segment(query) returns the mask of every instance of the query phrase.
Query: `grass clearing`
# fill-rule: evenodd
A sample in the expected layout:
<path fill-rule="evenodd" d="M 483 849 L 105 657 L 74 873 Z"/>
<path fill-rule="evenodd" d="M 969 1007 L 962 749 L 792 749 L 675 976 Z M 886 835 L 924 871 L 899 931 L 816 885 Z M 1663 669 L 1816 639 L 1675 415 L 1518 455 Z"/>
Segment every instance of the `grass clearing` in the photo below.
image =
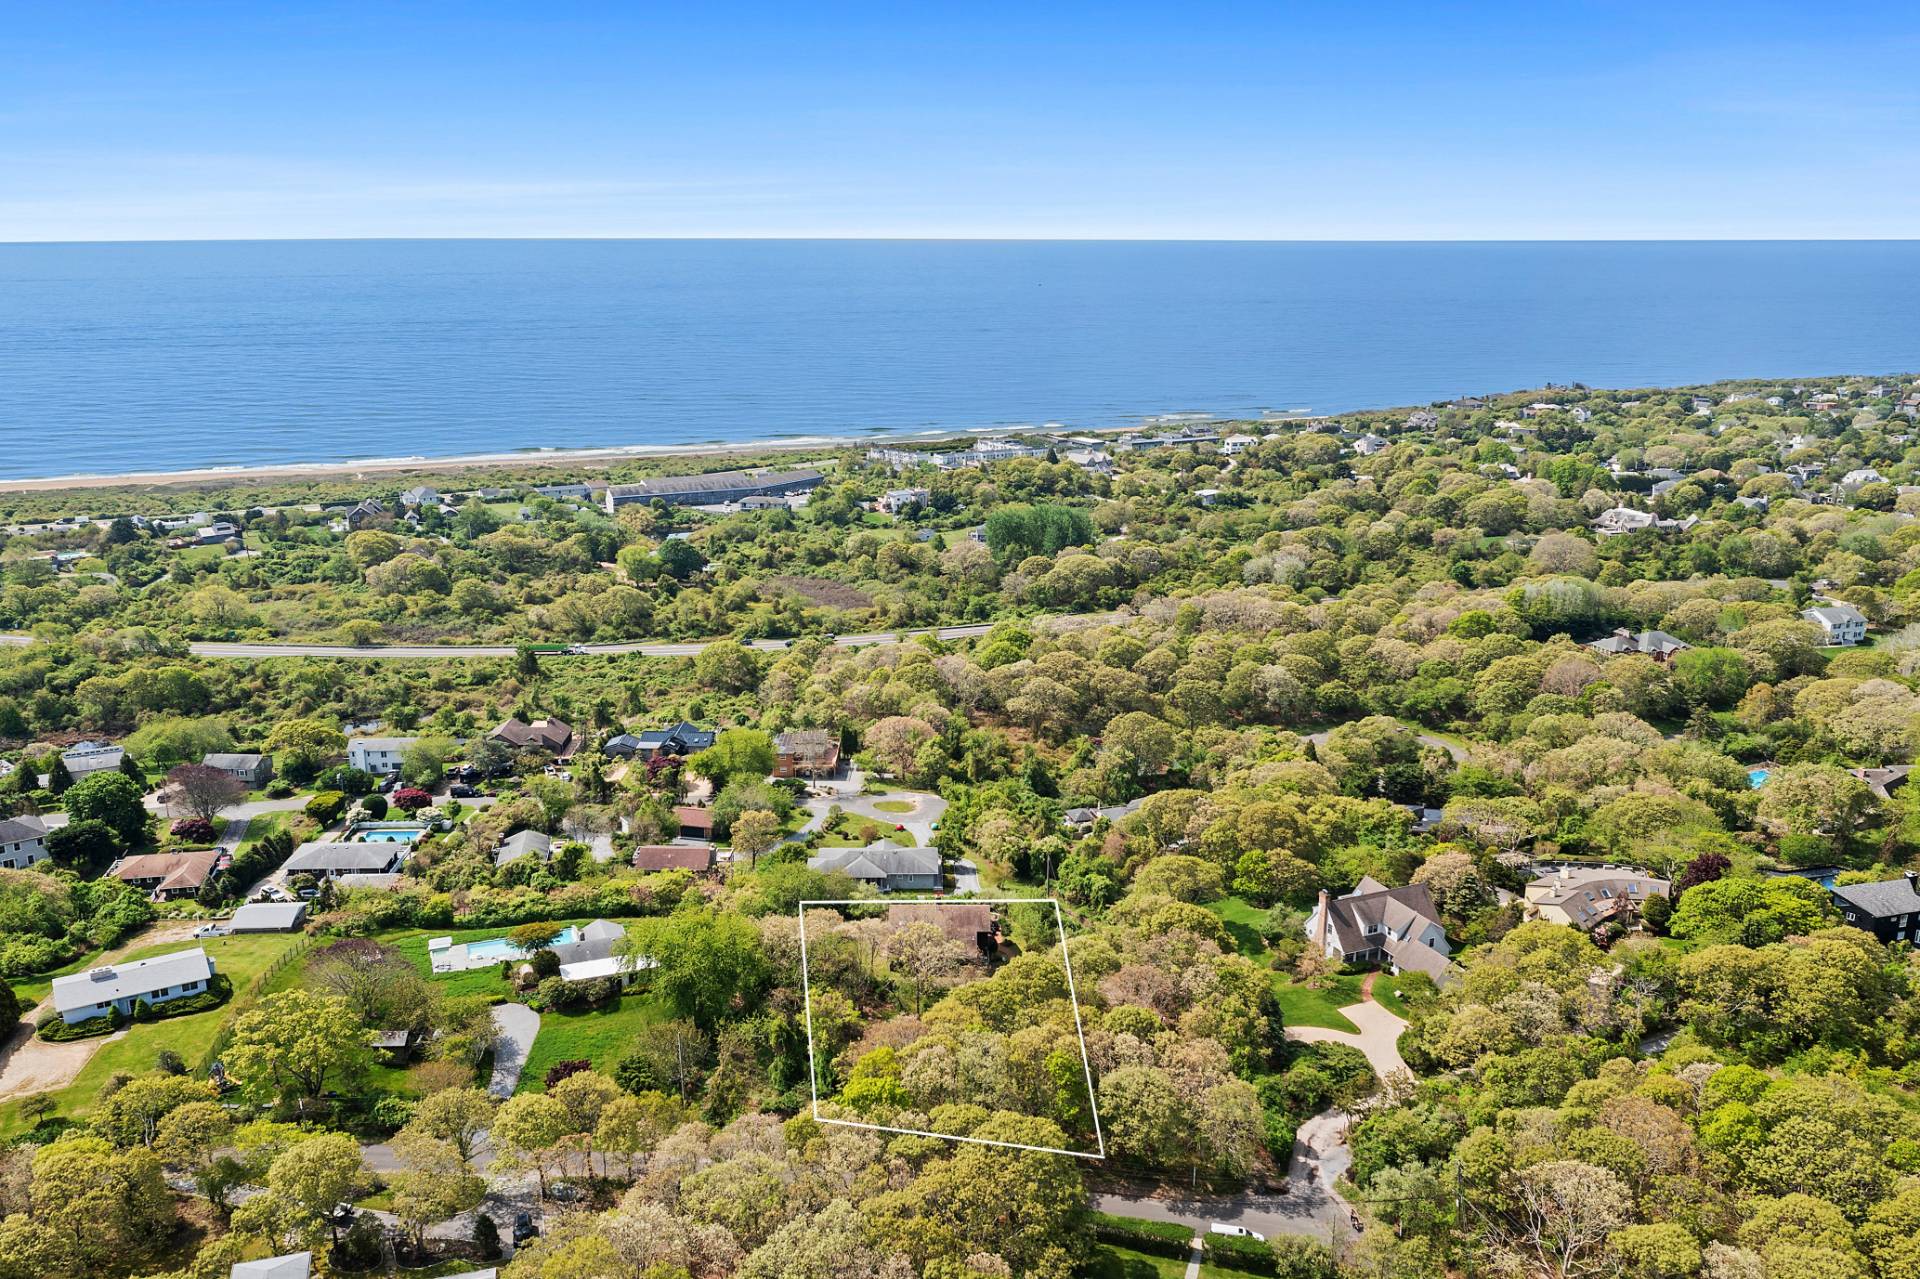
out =
<path fill-rule="evenodd" d="M 1184 1260 L 1158 1256 L 1111 1244 L 1101 1244 L 1096 1247 L 1079 1273 L 1085 1279 L 1184 1279 L 1188 1263 Z"/>
<path fill-rule="evenodd" d="M 662 1000 L 647 990 L 632 990 L 618 1001 L 599 1008 L 568 1012 L 549 1012 L 541 1014 L 541 1025 L 522 1072 L 518 1091 L 544 1091 L 546 1072 L 561 1061 L 587 1059 L 598 1071 L 608 1072 L 632 1051 L 634 1039 L 647 1027 L 671 1019 L 671 1012 Z"/>
<path fill-rule="evenodd" d="M 873 802 L 872 806 L 876 811 L 891 813 L 909 813 L 915 810 L 916 806 L 913 802 L 902 800 L 884 799 Z"/>
<path fill-rule="evenodd" d="M 1264 954 L 1268 949 L 1259 931 L 1266 921 L 1268 911 L 1240 897 L 1228 897 L 1206 904 L 1206 909 L 1221 919 L 1240 953 L 1252 957 Z"/>
<path fill-rule="evenodd" d="M 1317 989 L 1309 988 L 1282 974 L 1275 974 L 1274 993 L 1281 1008 L 1284 1024 L 1291 1026 L 1306 1026 L 1358 1033 L 1358 1027 L 1339 1010 L 1360 1001 L 1360 986 L 1365 977 L 1355 974 L 1336 974 L 1326 979 L 1324 985 Z"/>

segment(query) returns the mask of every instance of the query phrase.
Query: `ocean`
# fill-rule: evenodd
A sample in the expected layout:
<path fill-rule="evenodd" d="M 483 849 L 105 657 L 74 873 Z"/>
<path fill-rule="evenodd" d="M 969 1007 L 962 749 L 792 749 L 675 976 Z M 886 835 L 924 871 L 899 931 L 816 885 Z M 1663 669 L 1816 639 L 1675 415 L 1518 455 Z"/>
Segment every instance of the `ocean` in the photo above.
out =
<path fill-rule="evenodd" d="M 320 241 L 0 245 L 0 478 L 581 448 L 947 432 L 1058 423 L 1077 428 L 1118 427 L 1160 415 L 1346 411 L 1567 382 L 1619 387 L 1920 368 L 1920 242 L 1345 243 L 766 241 Z"/>

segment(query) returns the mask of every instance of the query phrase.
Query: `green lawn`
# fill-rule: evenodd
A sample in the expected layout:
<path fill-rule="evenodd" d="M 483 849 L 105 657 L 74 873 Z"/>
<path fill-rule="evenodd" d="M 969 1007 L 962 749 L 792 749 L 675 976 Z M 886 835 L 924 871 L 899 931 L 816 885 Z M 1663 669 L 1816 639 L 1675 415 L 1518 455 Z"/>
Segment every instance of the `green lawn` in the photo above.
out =
<path fill-rule="evenodd" d="M 871 805 L 876 811 L 890 813 L 909 813 L 915 811 L 916 805 L 910 801 L 898 800 L 878 800 Z"/>
<path fill-rule="evenodd" d="M 1079 1272 L 1083 1279 L 1184 1279 L 1187 1268 L 1186 1260 L 1157 1256 L 1110 1244 L 1101 1244 L 1094 1249 L 1088 1261 Z"/>
<path fill-rule="evenodd" d="M 1338 1009 L 1360 1001 L 1361 975 L 1336 974 L 1327 978 L 1320 989 L 1311 989 L 1300 985 L 1287 975 L 1275 974 L 1274 991 L 1286 1025 L 1317 1027 L 1356 1033 L 1359 1028 Z"/>
<path fill-rule="evenodd" d="M 634 1038 L 644 1027 L 671 1019 L 670 1011 L 658 997 L 645 990 L 633 990 L 616 1002 L 597 1009 L 563 1013 L 549 1012 L 541 1015 L 541 1027 L 522 1073 L 519 1091 L 543 1091 L 546 1072 L 560 1061 L 588 1059 L 597 1070 L 608 1071 L 631 1051 Z"/>
<path fill-rule="evenodd" d="M 249 848 L 268 836 L 285 830 L 293 817 L 297 815 L 291 812 L 275 811 L 261 814 L 250 819 L 248 823 L 245 836 L 241 843 L 241 849 Z"/>
<path fill-rule="evenodd" d="M 1263 954 L 1267 949 L 1259 931 L 1267 916 L 1267 911 L 1239 897 L 1228 897 L 1206 904 L 1206 909 L 1221 918 L 1240 953 L 1251 957 Z"/>
<path fill-rule="evenodd" d="M 1409 1020 L 1410 1016 L 1406 1003 L 1395 992 L 1394 988 L 1396 980 L 1392 974 L 1383 971 L 1377 977 L 1373 991 L 1373 1000 L 1403 1020 Z"/>
<path fill-rule="evenodd" d="M 234 986 L 234 1000 L 221 1007 L 182 1017 L 153 1022 L 131 1024 L 122 1037 L 103 1042 L 73 1083 L 52 1093 L 60 1115 L 74 1117 L 90 1109 L 105 1081 L 117 1072 L 136 1074 L 154 1069 L 157 1051 L 171 1048 L 192 1067 L 197 1065 L 233 1005 L 244 999 L 245 988 L 283 952 L 301 940 L 296 934 L 263 934 L 166 943 L 133 949 L 124 958 L 131 961 L 202 945 Z M 16 1102 L 0 1108 L 0 1139 L 24 1131 Z"/>

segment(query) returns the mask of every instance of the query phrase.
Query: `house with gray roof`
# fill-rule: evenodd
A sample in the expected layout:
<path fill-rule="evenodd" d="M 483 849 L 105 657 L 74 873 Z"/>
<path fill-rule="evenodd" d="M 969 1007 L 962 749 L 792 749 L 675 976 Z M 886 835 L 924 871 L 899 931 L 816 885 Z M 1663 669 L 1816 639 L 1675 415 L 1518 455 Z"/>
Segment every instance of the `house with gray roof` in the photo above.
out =
<path fill-rule="evenodd" d="M 1353 891 L 1334 899 L 1323 889 L 1304 929 L 1311 943 L 1320 946 L 1328 958 L 1341 963 L 1385 965 L 1395 974 L 1408 970 L 1423 972 L 1440 982 L 1451 974 L 1450 945 L 1431 894 L 1424 884 L 1391 889 L 1365 876 Z"/>
<path fill-rule="evenodd" d="M 1611 656 L 1630 654 L 1647 655 L 1664 664 L 1678 653 L 1690 649 L 1690 645 L 1669 633 L 1659 630 L 1634 632 L 1626 628 L 1618 628 L 1610 635 L 1588 643 L 1586 647 L 1601 654 Z"/>
<path fill-rule="evenodd" d="M 1860 643 L 1865 638 L 1866 620 L 1863 614 L 1849 604 L 1830 602 L 1803 610 L 1801 615 L 1803 619 L 1814 623 L 1822 629 L 1827 645 L 1850 646 Z"/>
<path fill-rule="evenodd" d="M 496 865 L 503 865 L 522 857 L 532 855 L 543 861 L 550 860 L 553 846 L 553 839 L 545 833 L 533 830 L 523 830 L 505 838 L 496 848 Z"/>
<path fill-rule="evenodd" d="M 1830 890 L 1834 905 L 1847 925 L 1869 932 L 1883 943 L 1920 941 L 1920 876 L 1910 870 L 1900 877 L 1873 883 L 1837 886 Z"/>
<path fill-rule="evenodd" d="M 361 874 L 384 874 L 396 871 L 401 863 L 404 844 L 389 842 L 343 842 L 313 841 L 301 845 L 285 864 L 286 875 L 305 874 L 327 877 Z"/>
<path fill-rule="evenodd" d="M 1524 888 L 1527 919 L 1542 919 L 1587 931 L 1615 922 L 1631 927 L 1652 897 L 1670 897 L 1670 882 L 1629 866 L 1561 866 L 1532 880 Z"/>
<path fill-rule="evenodd" d="M 92 773 L 119 769 L 125 757 L 124 749 L 116 745 L 91 741 L 76 744 L 62 752 L 61 759 L 71 777 L 76 781 Z"/>
<path fill-rule="evenodd" d="M 808 859 L 809 868 L 825 872 L 840 872 L 884 892 L 905 891 L 939 891 L 943 886 L 941 854 L 933 849 L 903 848 L 888 840 L 862 848 L 830 849 Z"/>
<path fill-rule="evenodd" d="M 233 1263 L 230 1272 L 230 1279 L 309 1279 L 311 1272 L 311 1252 L 300 1252 L 255 1260 Z"/>
<path fill-rule="evenodd" d="M 124 1017 L 131 1016 L 136 1003 L 157 1004 L 205 992 L 216 970 L 214 961 L 199 947 L 118 965 L 102 965 L 80 973 L 53 978 L 52 988 L 53 1005 L 66 1023 L 72 1024 L 105 1016 L 115 1009 Z"/>
<path fill-rule="evenodd" d="M 252 788 L 258 788 L 267 784 L 273 777 L 273 761 L 270 755 L 251 753 L 209 753 L 203 757 L 202 764 L 225 773 Z"/>
<path fill-rule="evenodd" d="M 24 815 L 15 817 L 0 819 L 0 869 L 26 869 L 46 859 L 48 852 L 45 843 L 48 829 L 38 816 Z"/>
<path fill-rule="evenodd" d="M 304 923 L 308 908 L 306 902 L 258 902 L 245 904 L 238 908 L 227 925 L 227 931 L 234 933 L 269 933 L 294 931 Z"/>
<path fill-rule="evenodd" d="M 609 485 L 605 494 L 606 508 L 610 514 L 622 505 L 659 501 L 667 505 L 699 506 L 741 502 L 744 498 L 759 496 L 779 496 L 812 490 L 824 480 L 823 472 L 810 468 L 794 468 L 783 470 L 730 471 L 684 476 L 662 476 L 631 484 Z"/>

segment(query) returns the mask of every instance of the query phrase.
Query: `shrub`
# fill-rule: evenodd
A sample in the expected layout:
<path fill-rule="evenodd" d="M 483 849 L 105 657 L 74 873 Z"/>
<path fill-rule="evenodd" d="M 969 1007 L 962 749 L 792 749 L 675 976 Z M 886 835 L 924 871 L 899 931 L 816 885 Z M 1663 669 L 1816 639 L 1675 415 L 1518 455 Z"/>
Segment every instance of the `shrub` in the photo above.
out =
<path fill-rule="evenodd" d="M 473 1243 L 480 1260 L 488 1262 L 499 1260 L 502 1254 L 500 1236 L 496 1225 L 490 1216 L 483 1212 L 476 1217 L 473 1235 Z"/>
<path fill-rule="evenodd" d="M 372 1106 L 371 1116 L 375 1124 L 384 1129 L 397 1130 L 411 1121 L 416 1104 L 408 1098 L 387 1094 L 378 1098 Z"/>
<path fill-rule="evenodd" d="M 432 802 L 432 796 L 424 790 L 414 787 L 404 787 L 393 793 L 391 802 L 393 807 L 410 814 L 430 806 Z"/>
<path fill-rule="evenodd" d="M 176 838 L 187 842 L 204 844 L 213 842 L 216 833 L 212 822 L 204 818 L 190 817 L 174 821 L 170 827 L 171 834 Z"/>
<path fill-rule="evenodd" d="M 544 1078 L 544 1085 L 549 1091 L 565 1079 L 571 1076 L 591 1069 L 591 1062 L 586 1059 L 561 1060 L 548 1070 Z"/>
<path fill-rule="evenodd" d="M 305 814 L 323 826 L 328 826 L 339 820 L 346 807 L 347 799 L 346 795 L 339 791 L 320 791 L 310 798 L 304 808 Z"/>
<path fill-rule="evenodd" d="M 385 797 L 375 794 L 369 794 L 361 802 L 361 806 L 371 819 L 378 820 L 384 818 L 388 812 L 388 803 Z"/>

